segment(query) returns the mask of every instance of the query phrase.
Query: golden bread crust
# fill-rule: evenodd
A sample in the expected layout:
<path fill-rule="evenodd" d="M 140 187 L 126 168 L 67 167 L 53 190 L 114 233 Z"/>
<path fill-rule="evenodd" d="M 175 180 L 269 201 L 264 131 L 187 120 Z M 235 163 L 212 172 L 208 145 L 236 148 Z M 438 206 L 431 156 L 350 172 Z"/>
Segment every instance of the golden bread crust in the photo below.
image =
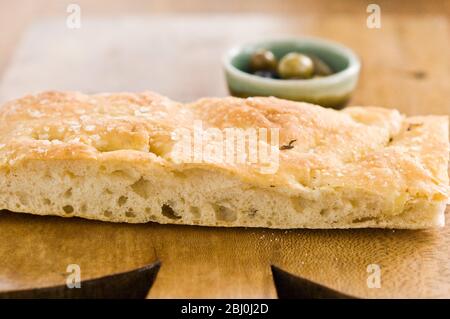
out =
<path fill-rule="evenodd" d="M 404 117 L 395 110 L 372 107 L 351 107 L 337 111 L 305 103 L 292 102 L 275 98 L 207 98 L 185 105 L 150 92 L 138 94 L 126 93 L 90 95 L 68 92 L 45 92 L 6 103 L 0 110 L 0 167 L 11 167 L 28 160 L 60 160 L 125 161 L 132 165 L 136 162 L 167 167 L 171 169 L 189 169 L 189 166 L 221 170 L 259 185 L 294 186 L 316 188 L 324 186 L 370 190 L 387 196 L 404 193 L 434 199 L 448 196 L 448 118 L 443 116 L 426 116 Z M 279 128 L 281 146 L 295 140 L 294 149 L 280 151 L 279 170 L 270 176 L 259 171 L 256 166 L 213 163 L 177 164 L 170 157 L 173 144 L 172 133 L 179 127 L 191 128 L 195 120 L 202 120 L 203 126 L 223 129 L 228 127 L 247 128 Z"/>

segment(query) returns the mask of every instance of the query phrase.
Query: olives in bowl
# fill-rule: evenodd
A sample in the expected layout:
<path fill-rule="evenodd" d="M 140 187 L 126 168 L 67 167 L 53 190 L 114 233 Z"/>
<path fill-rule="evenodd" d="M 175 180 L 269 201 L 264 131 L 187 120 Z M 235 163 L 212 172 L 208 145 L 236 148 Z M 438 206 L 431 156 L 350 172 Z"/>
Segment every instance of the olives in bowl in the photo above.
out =
<path fill-rule="evenodd" d="M 306 37 L 302 38 L 286 38 L 267 40 L 240 45 L 229 50 L 222 59 L 227 83 L 231 95 L 239 97 L 264 96 L 271 96 L 298 101 L 303 101 L 334 108 L 342 108 L 347 102 L 357 83 L 359 77 L 360 65 L 359 59 L 352 50 L 340 44 L 322 39 Z"/>
<path fill-rule="evenodd" d="M 283 56 L 279 62 L 275 56 L 271 51 L 264 49 L 259 49 L 250 56 L 250 69 L 252 74 L 268 78 L 293 79 L 310 79 L 314 77 L 327 76 L 333 73 L 330 67 L 321 59 L 314 55 L 303 54 L 298 52 L 290 52 Z"/>

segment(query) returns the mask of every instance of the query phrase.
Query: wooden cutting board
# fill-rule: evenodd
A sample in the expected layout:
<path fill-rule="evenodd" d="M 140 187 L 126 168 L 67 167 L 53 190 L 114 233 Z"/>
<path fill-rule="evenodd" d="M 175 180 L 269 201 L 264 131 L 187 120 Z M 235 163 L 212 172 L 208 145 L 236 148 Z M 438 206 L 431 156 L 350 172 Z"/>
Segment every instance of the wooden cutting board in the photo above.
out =
<path fill-rule="evenodd" d="M 137 225 L 117 224 L 0 212 L 0 291 L 60 285 L 66 282 L 68 264 L 79 264 L 83 280 L 132 269 L 160 260 L 161 268 L 148 297 L 277 297 L 270 266 L 275 265 L 291 273 L 354 296 L 367 297 L 450 297 L 450 225 L 442 229 L 421 231 L 389 230 L 281 230 L 238 228 L 231 229 L 149 224 Z M 445 18 L 438 16 L 382 16 L 382 29 L 367 29 L 365 15 L 333 15 L 288 19 L 283 17 L 247 15 L 195 16 L 185 15 L 82 19 L 82 29 L 71 30 L 66 28 L 64 19 L 45 20 L 33 25 L 25 35 L 0 84 L 0 101 L 38 90 L 53 89 L 81 90 L 86 92 L 153 90 L 183 102 L 205 96 L 223 96 L 227 94 L 221 68 L 221 56 L 228 47 L 240 42 L 276 35 L 313 35 L 339 41 L 351 47 L 360 55 L 363 65 L 360 83 L 350 104 L 395 107 L 408 114 L 450 114 L 449 24 Z M 381 267 L 381 288 L 369 288 L 367 266 L 375 263 Z"/>

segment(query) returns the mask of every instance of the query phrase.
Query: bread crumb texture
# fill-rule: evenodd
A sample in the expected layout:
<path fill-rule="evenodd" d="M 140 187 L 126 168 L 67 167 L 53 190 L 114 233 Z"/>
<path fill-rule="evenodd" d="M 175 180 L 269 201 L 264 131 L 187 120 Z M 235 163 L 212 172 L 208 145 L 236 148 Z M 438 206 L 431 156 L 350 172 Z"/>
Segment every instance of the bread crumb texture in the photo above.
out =
<path fill-rule="evenodd" d="M 151 92 L 138 94 L 124 93 L 88 95 L 71 92 L 45 92 L 5 103 L 0 109 L 0 209 L 43 215 L 75 216 L 106 221 L 138 223 L 149 222 L 218 226 L 239 226 L 285 228 L 358 228 L 362 227 L 423 228 L 443 225 L 448 192 L 448 118 L 441 116 L 423 116 L 405 117 L 395 110 L 375 107 L 349 107 L 341 111 L 269 97 L 241 98 L 204 98 L 192 103 L 182 104 Z M 182 163 L 173 160 L 174 141 L 173 134 L 177 127 L 192 131 L 194 121 L 201 121 L 205 128 L 279 128 L 279 145 L 287 145 L 295 139 L 294 147 L 279 152 L 279 168 L 274 174 L 262 174 L 257 164 L 212 162 Z"/>

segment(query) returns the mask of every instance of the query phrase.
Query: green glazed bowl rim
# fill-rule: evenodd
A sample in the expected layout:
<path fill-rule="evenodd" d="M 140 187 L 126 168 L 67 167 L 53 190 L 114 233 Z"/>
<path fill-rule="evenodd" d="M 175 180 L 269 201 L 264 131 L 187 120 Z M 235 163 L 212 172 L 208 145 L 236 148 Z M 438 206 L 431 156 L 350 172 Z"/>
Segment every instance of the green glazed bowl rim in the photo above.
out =
<path fill-rule="evenodd" d="M 335 84 L 345 80 L 347 78 L 359 73 L 360 67 L 360 60 L 353 50 L 341 44 L 336 42 L 315 37 L 308 37 L 285 37 L 271 38 L 259 41 L 246 42 L 235 46 L 228 50 L 223 56 L 222 61 L 226 71 L 237 77 L 240 77 L 250 82 L 265 84 L 282 87 L 295 85 L 308 86 L 316 86 L 322 84 Z M 291 80 L 267 78 L 254 75 L 241 70 L 232 65 L 231 60 L 240 54 L 247 48 L 254 46 L 262 47 L 277 44 L 283 44 L 296 43 L 309 44 L 323 48 L 325 50 L 333 51 L 344 56 L 348 59 L 348 66 L 342 70 L 325 77 L 309 79 L 295 79 Z"/>

